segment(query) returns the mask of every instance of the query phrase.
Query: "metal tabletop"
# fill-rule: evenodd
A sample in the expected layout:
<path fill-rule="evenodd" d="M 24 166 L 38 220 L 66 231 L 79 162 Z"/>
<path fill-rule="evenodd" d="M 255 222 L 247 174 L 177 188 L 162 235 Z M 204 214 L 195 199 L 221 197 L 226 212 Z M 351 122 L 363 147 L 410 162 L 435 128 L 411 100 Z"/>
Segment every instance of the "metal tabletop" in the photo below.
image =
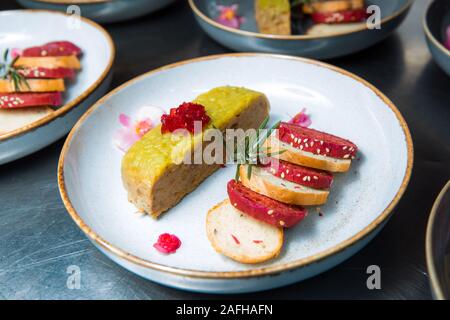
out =
<path fill-rule="evenodd" d="M 427 220 L 434 199 L 450 176 L 450 79 L 432 60 L 424 39 L 422 28 L 422 19 L 428 0 L 417 0 L 406 21 L 395 34 L 376 46 L 353 55 L 327 61 L 361 76 L 372 83 L 392 99 L 404 116 L 412 133 L 415 149 L 415 161 L 412 179 L 407 190 L 386 227 L 368 246 L 346 262 L 327 272 L 308 280 L 283 288 L 249 295 L 219 296 L 191 293 L 165 287 L 143 279 L 120 267 L 107 258 L 92 245 L 67 214 L 59 195 L 56 178 L 57 162 L 64 139 L 30 156 L 0 167 L 0 299 L 156 299 L 267 298 L 302 299 L 333 298 L 354 299 L 431 299 L 425 260 L 425 232 Z M 230 51 L 208 38 L 197 25 L 186 2 L 181 1 L 157 13 L 135 20 L 106 26 L 117 46 L 117 57 L 114 68 L 113 88 L 146 71 L 174 62 L 194 57 L 226 52 Z M 381 290 L 368 290 L 366 268 L 371 265 L 378 265 L 381 269 Z M 67 285 L 67 267 L 77 265 L 81 271 L 81 288 L 70 290 Z M 0 10 L 19 8 L 14 1 L 5 0 L 0 3 Z"/>

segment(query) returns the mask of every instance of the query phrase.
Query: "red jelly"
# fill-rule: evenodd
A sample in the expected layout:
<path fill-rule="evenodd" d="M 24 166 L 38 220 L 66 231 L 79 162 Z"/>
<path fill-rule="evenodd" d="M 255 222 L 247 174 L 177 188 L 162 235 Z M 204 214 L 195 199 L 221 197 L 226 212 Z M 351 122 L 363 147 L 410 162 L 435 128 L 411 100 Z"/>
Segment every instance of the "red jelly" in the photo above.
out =
<path fill-rule="evenodd" d="M 22 56 L 27 57 L 34 57 L 55 56 L 60 56 L 77 55 L 77 56 L 81 54 L 81 49 L 74 44 L 68 41 L 57 41 L 55 42 L 51 42 L 43 45 L 29 48 L 23 50 Z"/>
<path fill-rule="evenodd" d="M 200 121 L 202 125 L 202 128 L 210 122 L 210 117 L 206 114 L 205 107 L 199 104 L 194 103 L 190 102 L 186 103 L 186 102 L 175 108 L 171 108 L 169 114 L 164 114 L 161 118 L 161 124 L 162 122 L 161 131 L 163 133 L 173 132 L 176 130 L 181 129 L 185 129 L 194 134 L 194 121 Z"/>
<path fill-rule="evenodd" d="M 63 78 L 74 78 L 76 72 L 72 69 L 60 67 L 56 68 L 48 68 L 38 67 L 36 68 L 32 68 L 19 70 L 19 73 L 23 75 L 24 77 L 29 78 L 54 79 Z"/>
<path fill-rule="evenodd" d="M 335 12 L 316 12 L 311 15 L 312 20 L 316 23 L 328 23 L 326 24 L 344 23 L 359 22 L 364 20 L 368 17 L 365 9 L 354 9 L 356 10 L 351 10 Z"/>
<path fill-rule="evenodd" d="M 329 157 L 347 159 L 353 159 L 356 155 L 358 148 L 355 144 L 348 140 L 316 130 L 288 123 L 282 122 L 279 127 L 278 134 L 279 140 L 301 150 L 315 154 Z"/>
<path fill-rule="evenodd" d="M 180 239 L 176 236 L 172 234 L 164 233 L 159 236 L 157 242 L 153 245 L 155 249 L 156 249 L 162 253 L 168 254 L 175 253 L 180 246 L 181 246 L 181 243 Z"/>
<path fill-rule="evenodd" d="M 318 189 L 326 189 L 330 188 L 333 180 L 333 175 L 327 172 L 315 169 L 305 167 L 287 162 L 279 159 L 270 158 L 268 164 L 263 166 L 264 170 L 265 170 L 280 178 L 308 187 Z"/>
<path fill-rule="evenodd" d="M 307 216 L 307 210 L 300 206 L 285 204 L 255 192 L 245 187 L 241 182 L 237 182 L 234 180 L 230 180 L 227 185 L 227 191 L 231 204 L 237 209 L 256 219 L 277 227 L 284 227 L 288 228 L 297 224 Z"/>

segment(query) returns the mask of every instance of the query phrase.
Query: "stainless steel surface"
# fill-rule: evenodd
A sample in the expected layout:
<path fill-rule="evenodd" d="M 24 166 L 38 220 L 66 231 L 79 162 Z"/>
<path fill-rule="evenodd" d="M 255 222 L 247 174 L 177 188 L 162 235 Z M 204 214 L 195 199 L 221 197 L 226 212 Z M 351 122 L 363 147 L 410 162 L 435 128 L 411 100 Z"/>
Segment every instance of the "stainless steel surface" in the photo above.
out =
<path fill-rule="evenodd" d="M 237 298 L 278 298 L 295 299 L 308 298 L 431 299 L 425 264 L 425 232 L 428 215 L 437 193 L 450 176 L 450 104 L 450 79 L 432 60 L 424 39 L 421 22 L 428 0 L 418 0 L 405 22 L 395 34 L 374 47 L 354 55 L 329 61 L 364 78 L 382 90 L 399 107 L 410 127 L 415 144 L 415 167 L 409 187 L 392 218 L 376 239 L 354 257 L 332 270 L 314 278 L 285 288 L 249 295 L 233 296 Z M 0 168 L 0 299 L 194 299 L 219 297 L 180 291 L 158 285 L 142 279 L 119 267 L 96 250 L 72 221 L 63 206 L 58 193 L 56 181 L 56 166 L 63 141 L 59 141 L 40 152 Z M 228 51 L 210 39 L 199 29 L 186 3 L 178 3 L 160 12 L 134 21 L 106 26 L 116 42 L 118 52 L 115 67 L 114 87 L 135 76 L 151 69 L 183 59 Z M 371 264 L 381 267 L 381 290 L 369 290 L 366 285 L 367 269 Z M 77 265 L 81 271 L 81 288 L 72 290 L 67 287 L 67 267 Z M 0 9 L 17 8 L 13 1 L 1 1 Z"/>

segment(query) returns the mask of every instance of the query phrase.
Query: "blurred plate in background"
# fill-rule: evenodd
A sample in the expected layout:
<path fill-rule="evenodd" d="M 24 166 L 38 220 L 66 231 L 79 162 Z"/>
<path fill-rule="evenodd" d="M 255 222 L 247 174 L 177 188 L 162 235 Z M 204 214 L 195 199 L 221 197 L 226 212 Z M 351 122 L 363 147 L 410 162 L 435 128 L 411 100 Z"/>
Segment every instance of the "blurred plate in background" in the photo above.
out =
<path fill-rule="evenodd" d="M 80 7 L 82 16 L 89 18 L 102 23 L 107 23 L 127 20 L 151 13 L 168 5 L 176 0 L 16 0 L 22 5 L 28 8 L 35 9 L 57 10 L 66 12 L 69 5 L 76 5 Z"/>
<path fill-rule="evenodd" d="M 81 19 L 80 27 L 72 27 L 70 16 L 57 12 L 47 11 L 14 10 L 0 12 L 0 51 L 9 48 L 24 48 L 59 40 L 69 40 L 81 48 L 83 53 L 81 60 L 82 68 L 78 74 L 76 80 L 67 85 L 67 90 L 64 94 L 64 105 L 47 115 L 23 126 L 0 134 L 0 164 L 6 163 L 30 154 L 52 143 L 68 133 L 80 116 L 108 90 L 112 74 L 111 70 L 115 55 L 115 48 L 111 37 L 102 27 L 88 19 Z M 7 112 L 12 110 L 3 110 Z"/>
<path fill-rule="evenodd" d="M 398 27 L 407 15 L 414 0 L 374 0 L 366 1 L 368 5 L 374 4 L 379 6 L 381 10 L 381 29 L 369 30 L 365 23 L 356 24 L 352 30 L 348 30 L 328 35 L 273 35 L 259 33 L 254 16 L 254 1 L 220 0 L 216 1 L 204 0 L 188 0 L 191 8 L 199 24 L 208 35 L 223 45 L 237 51 L 250 51 L 286 54 L 323 59 L 333 58 L 353 53 L 369 47 L 386 38 Z M 243 16 L 245 20 L 240 29 L 236 29 L 225 26 L 215 21 L 218 14 L 217 5 L 231 5 L 239 2 L 239 14 Z"/>

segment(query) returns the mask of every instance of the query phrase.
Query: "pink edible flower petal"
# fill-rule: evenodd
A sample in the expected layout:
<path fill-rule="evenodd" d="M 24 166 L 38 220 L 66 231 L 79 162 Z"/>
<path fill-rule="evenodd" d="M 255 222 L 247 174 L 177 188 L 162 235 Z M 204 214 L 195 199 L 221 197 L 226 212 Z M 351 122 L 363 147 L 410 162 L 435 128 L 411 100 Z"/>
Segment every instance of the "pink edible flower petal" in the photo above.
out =
<path fill-rule="evenodd" d="M 449 50 L 450 50 L 450 24 L 447 28 L 446 33 L 446 38 L 444 42 L 445 47 Z"/>
<path fill-rule="evenodd" d="M 126 128 L 121 128 L 116 131 L 113 137 L 113 141 L 114 145 L 122 151 L 125 152 L 136 142 L 141 138 L 134 132 Z"/>
<path fill-rule="evenodd" d="M 289 123 L 295 124 L 304 127 L 309 127 L 312 123 L 311 119 L 310 118 L 306 113 L 306 108 L 302 109 L 300 113 L 299 113 L 290 120 Z"/>
<path fill-rule="evenodd" d="M 123 125 L 123 126 L 127 128 L 131 127 L 131 118 L 125 114 L 121 113 L 119 116 L 119 123 Z"/>
<path fill-rule="evenodd" d="M 162 109 L 155 107 L 142 107 L 138 112 L 135 121 L 129 116 L 123 113 L 119 114 L 119 123 L 123 126 L 114 133 L 113 140 L 114 145 L 122 151 L 125 152 L 135 143 L 139 140 L 148 132 L 158 124 L 160 123 L 161 115 L 165 113 Z"/>
<path fill-rule="evenodd" d="M 242 23 L 244 23 L 245 19 L 243 17 L 239 16 L 237 12 L 238 8 L 238 4 L 234 4 L 230 6 L 217 5 L 217 10 L 219 11 L 219 15 L 216 19 L 217 22 L 225 26 L 236 29 L 239 29 Z"/>
<path fill-rule="evenodd" d="M 12 59 L 16 58 L 18 56 L 22 55 L 22 50 L 17 48 L 13 48 L 12 50 L 11 48 L 11 55 Z"/>

